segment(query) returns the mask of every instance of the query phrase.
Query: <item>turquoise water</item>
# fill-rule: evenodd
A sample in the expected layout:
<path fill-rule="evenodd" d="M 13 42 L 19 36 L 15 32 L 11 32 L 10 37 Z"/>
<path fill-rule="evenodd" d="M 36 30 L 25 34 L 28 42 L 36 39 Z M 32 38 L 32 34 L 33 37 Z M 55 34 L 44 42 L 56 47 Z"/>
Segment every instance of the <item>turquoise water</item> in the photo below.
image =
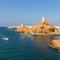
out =
<path fill-rule="evenodd" d="M 58 52 L 54 50 L 53 49 L 48 47 L 48 43 L 53 39 L 60 39 L 60 36 L 37 36 L 23 35 L 22 33 L 22 35 L 13 31 L 12 29 L 8 29 L 4 27 L 5 28 L 1 27 L 0 30 L 0 60 L 60 60 L 60 52 Z M 3 40 L 3 37 L 7 37 L 10 39 L 6 41 L 7 40 Z"/>

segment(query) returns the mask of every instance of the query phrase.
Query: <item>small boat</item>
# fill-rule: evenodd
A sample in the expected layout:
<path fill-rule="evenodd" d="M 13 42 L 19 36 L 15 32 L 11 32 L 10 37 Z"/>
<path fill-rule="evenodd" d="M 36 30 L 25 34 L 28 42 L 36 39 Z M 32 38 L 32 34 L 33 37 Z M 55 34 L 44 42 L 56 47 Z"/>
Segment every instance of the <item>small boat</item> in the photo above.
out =
<path fill-rule="evenodd" d="M 3 40 L 9 40 L 9 38 L 7 37 L 3 37 Z"/>

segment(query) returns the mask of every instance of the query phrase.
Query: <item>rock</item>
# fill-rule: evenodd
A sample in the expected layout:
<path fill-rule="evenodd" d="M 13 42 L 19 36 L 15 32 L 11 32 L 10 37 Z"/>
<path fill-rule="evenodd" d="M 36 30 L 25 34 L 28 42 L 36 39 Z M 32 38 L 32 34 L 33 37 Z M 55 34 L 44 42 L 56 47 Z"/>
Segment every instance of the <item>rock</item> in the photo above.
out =
<path fill-rule="evenodd" d="M 46 18 L 44 17 L 43 17 L 41 22 L 35 25 L 30 28 L 26 28 L 22 23 L 21 26 L 22 27 L 20 27 L 15 30 L 16 32 L 27 33 L 36 33 L 40 34 L 43 33 L 47 33 L 58 32 L 58 29 L 56 28 L 52 25 L 46 22 Z"/>
<path fill-rule="evenodd" d="M 56 49 L 60 50 L 60 40 L 51 40 L 53 41 L 49 43 L 48 46 L 53 48 Z"/>

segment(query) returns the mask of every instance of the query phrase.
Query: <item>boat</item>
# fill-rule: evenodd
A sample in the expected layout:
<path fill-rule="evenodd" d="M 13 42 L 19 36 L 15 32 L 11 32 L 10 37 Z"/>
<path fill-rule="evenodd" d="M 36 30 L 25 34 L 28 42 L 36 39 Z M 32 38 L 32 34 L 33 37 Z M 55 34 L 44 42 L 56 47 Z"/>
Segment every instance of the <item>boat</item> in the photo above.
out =
<path fill-rule="evenodd" d="M 3 37 L 3 40 L 9 40 L 9 38 L 7 37 Z"/>

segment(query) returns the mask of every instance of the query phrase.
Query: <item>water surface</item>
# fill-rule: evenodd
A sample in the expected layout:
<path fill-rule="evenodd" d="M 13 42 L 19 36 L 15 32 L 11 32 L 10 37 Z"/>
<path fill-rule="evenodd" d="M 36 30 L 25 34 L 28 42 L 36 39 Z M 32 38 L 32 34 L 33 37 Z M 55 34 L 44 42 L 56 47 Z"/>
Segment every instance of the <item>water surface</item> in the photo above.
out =
<path fill-rule="evenodd" d="M 54 50 L 53 49 L 48 47 L 48 44 L 51 40 L 56 39 L 60 39 L 60 36 L 37 36 L 23 35 L 22 33 L 22 35 L 13 31 L 12 29 L 8 29 L 4 27 L 1 27 L 0 30 L 0 60 L 60 60 L 60 52 L 58 52 Z M 7 37 L 10 39 L 8 41 L 4 40 L 3 41 L 3 37 Z"/>

